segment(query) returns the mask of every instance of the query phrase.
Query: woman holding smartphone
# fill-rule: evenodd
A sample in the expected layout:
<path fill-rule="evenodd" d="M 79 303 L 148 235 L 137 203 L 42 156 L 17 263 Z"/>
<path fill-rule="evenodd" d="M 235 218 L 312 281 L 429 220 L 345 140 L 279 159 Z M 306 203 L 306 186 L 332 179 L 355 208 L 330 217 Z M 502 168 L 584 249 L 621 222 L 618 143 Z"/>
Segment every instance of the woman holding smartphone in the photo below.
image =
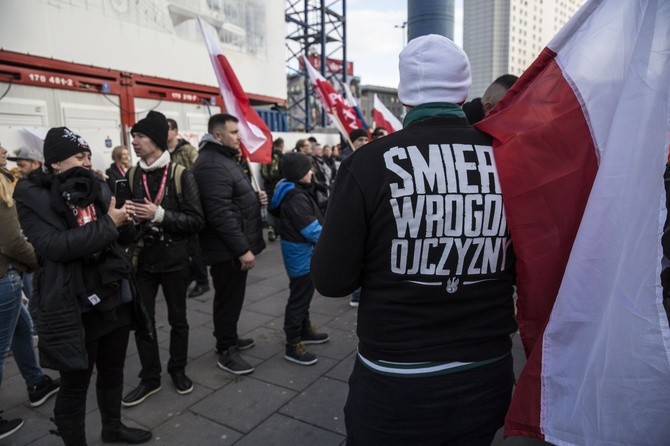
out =
<path fill-rule="evenodd" d="M 26 235 L 35 248 L 39 262 L 35 275 L 35 290 L 30 306 L 39 337 L 40 360 L 43 367 L 59 370 L 61 377 L 61 387 L 54 406 L 54 417 L 58 432 L 66 445 L 86 445 L 85 430 L 86 396 L 93 367 L 97 368 L 96 392 L 102 423 L 102 438 L 103 442 L 144 443 L 152 437 L 149 431 L 127 427 L 121 423 L 120 409 L 123 384 L 123 370 L 133 310 L 133 296 L 129 280 L 132 265 L 120 244 L 132 241 L 134 232 L 131 213 L 124 205 L 118 209 L 109 189 L 90 169 L 90 149 L 83 139 L 65 127 L 50 128 L 44 143 L 44 158 L 48 173 L 36 171 L 17 185 L 15 196 L 20 221 Z"/>

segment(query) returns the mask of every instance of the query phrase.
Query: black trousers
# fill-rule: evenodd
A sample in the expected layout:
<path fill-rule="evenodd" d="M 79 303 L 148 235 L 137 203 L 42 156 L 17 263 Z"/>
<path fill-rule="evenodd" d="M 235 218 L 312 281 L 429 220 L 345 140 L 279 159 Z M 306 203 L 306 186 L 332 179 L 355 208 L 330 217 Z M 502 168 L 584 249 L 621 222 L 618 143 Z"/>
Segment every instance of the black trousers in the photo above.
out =
<path fill-rule="evenodd" d="M 452 374 L 419 378 L 402 378 L 382 375 L 369 369 L 357 359 L 349 382 L 349 392 L 344 411 L 348 446 L 359 445 L 412 445 L 489 446 L 497 430 L 502 427 L 511 398 L 514 381 L 512 354 L 492 364 Z"/>
<path fill-rule="evenodd" d="M 130 325 L 125 325 L 93 341 L 85 343 L 89 362 L 87 369 L 60 372 L 61 383 L 54 407 L 54 414 L 57 419 L 61 417 L 71 417 L 76 414 L 83 420 L 85 413 L 87 392 L 94 365 L 97 369 L 96 390 L 103 392 L 118 389 L 118 407 L 120 407 L 123 379 L 123 372 L 130 329 Z"/>
<path fill-rule="evenodd" d="M 295 343 L 300 341 L 302 331 L 310 326 L 309 313 L 309 309 L 315 289 L 309 273 L 308 275 L 290 278 L 289 287 L 290 293 L 285 310 L 284 329 L 287 342 Z"/>
<path fill-rule="evenodd" d="M 215 291 L 213 303 L 213 319 L 217 350 L 223 351 L 237 344 L 238 340 L 237 327 L 244 300 L 246 287 L 247 271 L 241 271 L 241 265 L 238 259 L 233 259 L 228 261 L 211 265 L 210 271 Z"/>
<path fill-rule="evenodd" d="M 151 273 L 144 271 L 140 268 L 137 272 L 137 284 L 139 292 L 146 308 L 155 325 L 155 307 L 158 288 L 161 285 L 165 299 L 170 327 L 170 358 L 168 362 L 168 373 L 184 372 L 187 362 L 188 341 L 189 329 L 186 313 L 186 296 L 187 288 L 190 282 L 190 270 L 188 266 L 181 270 L 162 273 Z M 135 338 L 142 367 L 139 378 L 152 384 L 160 384 L 161 364 L 157 339 L 151 339 L 141 331 L 135 331 Z"/>
<path fill-rule="evenodd" d="M 207 268 L 202 258 L 201 250 L 197 235 L 196 233 L 189 238 L 188 244 L 190 261 L 191 280 L 195 280 L 197 285 L 209 285 L 208 278 Z"/>

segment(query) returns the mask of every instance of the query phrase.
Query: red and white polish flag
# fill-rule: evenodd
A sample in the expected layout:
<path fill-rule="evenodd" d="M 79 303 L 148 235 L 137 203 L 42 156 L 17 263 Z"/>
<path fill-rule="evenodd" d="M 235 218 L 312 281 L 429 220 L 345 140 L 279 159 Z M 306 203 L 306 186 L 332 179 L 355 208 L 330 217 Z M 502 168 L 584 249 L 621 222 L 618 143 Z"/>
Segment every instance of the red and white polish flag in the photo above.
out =
<path fill-rule="evenodd" d="M 352 130 L 364 127 L 355 110 L 343 98 L 327 80 L 312 66 L 307 57 L 302 56 L 303 61 L 311 84 L 323 108 L 328 115 L 332 122 L 345 139 L 349 139 L 348 135 Z"/>
<path fill-rule="evenodd" d="M 197 18 L 199 23 L 219 85 L 222 98 L 227 112 L 239 119 L 239 125 L 241 144 L 244 157 L 249 161 L 261 163 L 270 163 L 272 154 L 272 134 L 263 120 L 251 106 L 248 98 L 227 59 L 224 55 L 220 47 L 219 41 L 206 26 L 201 18 Z"/>
<path fill-rule="evenodd" d="M 517 258 L 519 328 L 528 361 L 520 376 L 506 420 L 505 435 L 533 436 L 558 445 L 658 445 L 670 443 L 670 334 L 660 278 L 664 260 L 661 239 L 667 215 L 663 177 L 669 141 L 670 101 L 670 0 L 590 1 L 569 21 L 493 111 L 476 126 L 494 137 L 494 153 L 504 197 L 507 217 Z"/>
<path fill-rule="evenodd" d="M 373 101 L 373 119 L 376 127 L 383 127 L 387 129 L 389 134 L 402 129 L 402 124 L 388 109 L 378 97 L 377 94 L 374 94 Z"/>

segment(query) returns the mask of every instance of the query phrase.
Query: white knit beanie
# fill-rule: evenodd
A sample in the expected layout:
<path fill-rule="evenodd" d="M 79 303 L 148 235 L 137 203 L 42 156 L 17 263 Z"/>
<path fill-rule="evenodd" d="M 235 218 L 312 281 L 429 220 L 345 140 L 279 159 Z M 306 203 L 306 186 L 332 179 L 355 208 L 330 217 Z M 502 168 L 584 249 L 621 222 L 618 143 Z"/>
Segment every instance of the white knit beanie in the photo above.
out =
<path fill-rule="evenodd" d="M 449 39 L 441 35 L 431 34 L 412 39 L 402 51 L 399 56 L 399 78 L 398 97 L 405 106 L 415 106 L 426 103 L 439 102 L 462 103 L 467 98 L 471 82 L 470 64 L 465 52 Z"/>

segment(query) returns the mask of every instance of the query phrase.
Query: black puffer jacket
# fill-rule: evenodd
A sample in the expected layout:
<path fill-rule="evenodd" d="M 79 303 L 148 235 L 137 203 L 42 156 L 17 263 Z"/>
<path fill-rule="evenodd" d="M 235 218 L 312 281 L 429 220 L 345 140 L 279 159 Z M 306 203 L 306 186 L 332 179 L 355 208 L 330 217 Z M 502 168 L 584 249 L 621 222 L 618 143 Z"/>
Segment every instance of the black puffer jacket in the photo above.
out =
<path fill-rule="evenodd" d="M 187 266 L 189 262 L 188 245 L 189 236 L 198 232 L 203 228 L 204 220 L 198 188 L 190 171 L 184 170 L 181 177 L 181 196 L 177 195 L 175 179 L 170 174 L 167 183 L 167 188 L 161 204 L 165 211 L 163 221 L 155 225 L 162 229 L 163 237 L 150 246 L 145 244 L 139 255 L 138 268 L 153 273 L 177 271 Z M 138 164 L 132 176 L 133 183 L 131 187 L 133 198 L 138 199 L 144 198 L 146 194 L 142 182 L 142 170 Z M 147 179 L 152 198 L 156 196 L 163 174 L 163 168 L 159 168 L 152 171 L 147 172 Z M 148 228 L 144 222 L 141 226 L 141 238 Z M 169 166 L 169 172 L 172 173 L 172 166 Z"/>
<path fill-rule="evenodd" d="M 260 203 L 256 194 L 237 160 L 237 150 L 220 145 L 211 135 L 206 134 L 201 141 L 199 156 L 192 170 L 200 191 L 201 199 L 206 222 L 204 228 L 199 237 L 205 263 L 214 264 L 237 258 L 249 250 L 255 255 L 261 252 L 265 247 L 262 231 L 262 221 L 260 211 Z"/>
<path fill-rule="evenodd" d="M 87 288 L 88 278 L 97 271 L 86 265 L 85 259 L 104 250 L 123 250 L 117 243 L 120 235 L 111 218 L 106 215 L 106 205 L 98 211 L 97 220 L 78 228 L 71 229 L 66 221 L 52 205 L 51 185 L 30 180 L 21 180 L 17 185 L 14 195 L 21 224 L 25 234 L 35 248 L 38 258 L 38 265 L 34 277 L 35 291 L 30 303 L 30 308 L 39 336 L 40 363 L 44 367 L 57 370 L 69 370 L 84 369 L 88 367 L 88 359 L 85 347 L 87 337 L 82 314 L 82 302 L 94 291 Z M 129 322 L 127 311 L 124 318 L 110 318 L 96 311 L 88 311 L 89 319 L 95 327 L 95 335 L 101 335 Z M 102 181 L 99 202 L 108 204 L 112 194 Z M 131 233 L 127 238 L 133 238 Z"/>

